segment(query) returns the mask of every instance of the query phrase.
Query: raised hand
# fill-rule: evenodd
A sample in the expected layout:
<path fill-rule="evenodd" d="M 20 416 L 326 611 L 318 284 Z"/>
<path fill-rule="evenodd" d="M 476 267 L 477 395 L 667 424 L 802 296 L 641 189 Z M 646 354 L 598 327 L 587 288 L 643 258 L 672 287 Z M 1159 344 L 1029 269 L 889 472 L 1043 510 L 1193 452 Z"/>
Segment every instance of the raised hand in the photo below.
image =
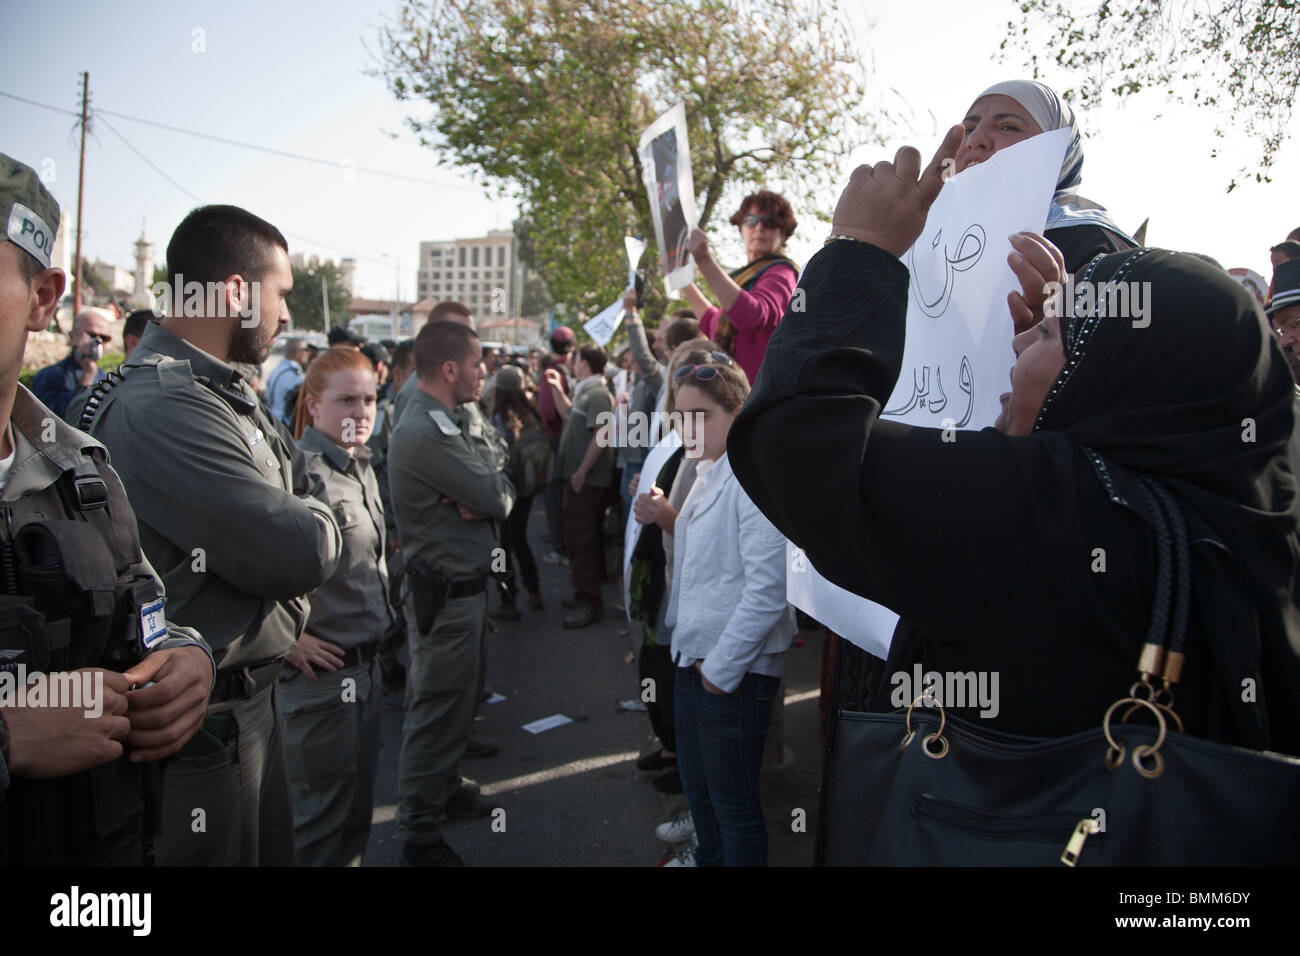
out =
<path fill-rule="evenodd" d="M 929 210 L 943 186 L 945 164 L 955 156 L 964 136 L 963 126 L 954 126 L 949 130 L 928 167 L 922 173 L 920 152 L 910 146 L 899 149 L 893 163 L 883 161 L 872 166 L 863 165 L 855 169 L 837 204 L 832 223 L 832 233 L 866 241 L 899 257 L 910 248 L 922 231 Z"/>

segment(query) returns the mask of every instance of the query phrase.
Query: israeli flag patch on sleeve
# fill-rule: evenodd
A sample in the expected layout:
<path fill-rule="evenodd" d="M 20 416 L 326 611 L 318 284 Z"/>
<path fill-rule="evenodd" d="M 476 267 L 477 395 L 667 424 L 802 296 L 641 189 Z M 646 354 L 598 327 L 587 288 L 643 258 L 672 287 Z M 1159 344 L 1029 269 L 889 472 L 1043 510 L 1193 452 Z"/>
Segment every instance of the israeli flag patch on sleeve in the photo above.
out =
<path fill-rule="evenodd" d="M 143 647 L 147 652 L 168 635 L 164 610 L 165 598 L 159 598 L 140 608 L 140 622 Z"/>

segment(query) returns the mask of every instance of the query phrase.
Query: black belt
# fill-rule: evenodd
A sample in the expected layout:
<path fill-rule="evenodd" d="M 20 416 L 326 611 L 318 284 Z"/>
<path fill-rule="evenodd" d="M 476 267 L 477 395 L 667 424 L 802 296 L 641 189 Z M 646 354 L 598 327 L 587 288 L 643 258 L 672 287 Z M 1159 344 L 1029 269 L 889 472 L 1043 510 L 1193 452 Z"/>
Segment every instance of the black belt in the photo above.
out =
<path fill-rule="evenodd" d="M 218 673 L 210 696 L 210 703 L 218 703 L 236 699 L 245 699 L 276 682 L 282 668 L 283 661 L 278 659 L 267 663 Z"/>
<path fill-rule="evenodd" d="M 487 575 L 478 576 L 452 581 L 448 587 L 447 599 L 453 599 L 467 597 L 481 593 L 486 589 Z"/>
<path fill-rule="evenodd" d="M 343 658 L 343 667 L 348 668 L 367 663 L 374 659 L 378 651 L 379 642 L 375 641 L 369 643 L 349 648 L 344 651 Z"/>

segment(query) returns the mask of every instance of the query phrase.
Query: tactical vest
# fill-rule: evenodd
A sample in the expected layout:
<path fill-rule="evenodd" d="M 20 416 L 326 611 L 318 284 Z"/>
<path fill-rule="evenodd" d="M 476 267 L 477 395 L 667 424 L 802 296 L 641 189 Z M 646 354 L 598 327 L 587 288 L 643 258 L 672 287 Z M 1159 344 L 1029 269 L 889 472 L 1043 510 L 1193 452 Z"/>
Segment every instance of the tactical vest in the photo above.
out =
<path fill-rule="evenodd" d="M 29 495 L 0 506 L 0 671 L 13 674 L 6 682 L 15 685 L 21 664 L 27 675 L 52 674 L 95 665 L 121 673 L 144 657 L 141 611 L 159 604 L 162 594 L 153 576 L 131 570 L 141 555 L 135 522 L 119 480 L 109 471 L 103 449 L 88 448 L 77 465 L 63 472 L 54 486 L 63 517 L 51 518 L 49 494 Z M 51 780 L 12 779 L 10 788 L 0 796 L 0 860 L 10 865 L 137 865 L 149 856 L 145 836 L 161 808 L 161 762 L 135 766 L 123 757 L 83 772 Z"/>

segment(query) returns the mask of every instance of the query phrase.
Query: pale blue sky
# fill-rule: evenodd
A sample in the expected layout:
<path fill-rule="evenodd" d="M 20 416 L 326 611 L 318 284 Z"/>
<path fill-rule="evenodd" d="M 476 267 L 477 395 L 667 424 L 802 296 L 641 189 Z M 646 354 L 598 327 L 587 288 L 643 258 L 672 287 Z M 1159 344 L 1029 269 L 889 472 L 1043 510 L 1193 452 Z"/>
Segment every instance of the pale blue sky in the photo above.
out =
<path fill-rule="evenodd" d="M 358 258 L 359 293 L 388 297 L 394 286 L 393 254 L 401 258 L 403 296 L 412 296 L 418 242 L 474 235 L 508 226 L 517 211 L 511 202 L 488 198 L 470 175 L 436 167 L 434 153 L 417 145 L 380 80 L 364 75 L 377 26 L 397 5 L 392 2 L 290 2 L 122 0 L 113 4 L 52 0 L 22 5 L 3 0 L 0 25 L 10 39 L 0 71 L 0 90 L 74 110 L 81 69 L 90 70 L 94 106 L 195 130 L 435 182 L 429 185 L 342 171 L 196 139 L 111 116 L 107 121 L 181 186 L 208 202 L 235 202 L 274 222 L 290 237 L 291 251 Z M 1173 108 L 1155 95 L 1088 116 L 1083 194 L 1107 206 L 1119 224 L 1130 231 L 1150 215 L 1150 244 L 1206 252 L 1228 266 L 1247 266 L 1268 275 L 1268 248 L 1300 224 L 1300 181 L 1284 174 L 1297 167 L 1295 142 L 1285 145 L 1271 185 L 1246 184 L 1227 196 L 1224 187 L 1238 167 L 1256 159 L 1256 146 L 1241 139 L 1213 142 L 1211 116 Z M 1009 0 L 845 3 L 865 58 L 873 58 L 882 102 L 898 105 L 890 86 L 907 98 L 916 125 L 907 138 L 857 152 L 844 166 L 845 180 L 855 163 L 885 158 L 904 140 L 929 153 L 948 124 L 960 120 L 975 95 L 993 82 L 1023 74 L 1014 61 L 1002 66 L 993 61 L 1006 21 L 1016 10 Z M 145 220 L 159 260 L 172 228 L 196 202 L 137 158 L 105 125 L 88 147 L 84 245 L 88 256 L 131 267 L 133 242 Z M 57 173 L 52 189 L 68 217 L 75 214 L 77 158 L 73 119 L 0 97 L 1 149 L 34 166 L 52 158 Z M 808 214 L 790 250 L 806 262 L 825 232 Z M 202 30 L 204 52 L 195 52 L 195 30 Z M 1214 145 L 1221 146 L 1221 159 L 1208 158 Z"/>

